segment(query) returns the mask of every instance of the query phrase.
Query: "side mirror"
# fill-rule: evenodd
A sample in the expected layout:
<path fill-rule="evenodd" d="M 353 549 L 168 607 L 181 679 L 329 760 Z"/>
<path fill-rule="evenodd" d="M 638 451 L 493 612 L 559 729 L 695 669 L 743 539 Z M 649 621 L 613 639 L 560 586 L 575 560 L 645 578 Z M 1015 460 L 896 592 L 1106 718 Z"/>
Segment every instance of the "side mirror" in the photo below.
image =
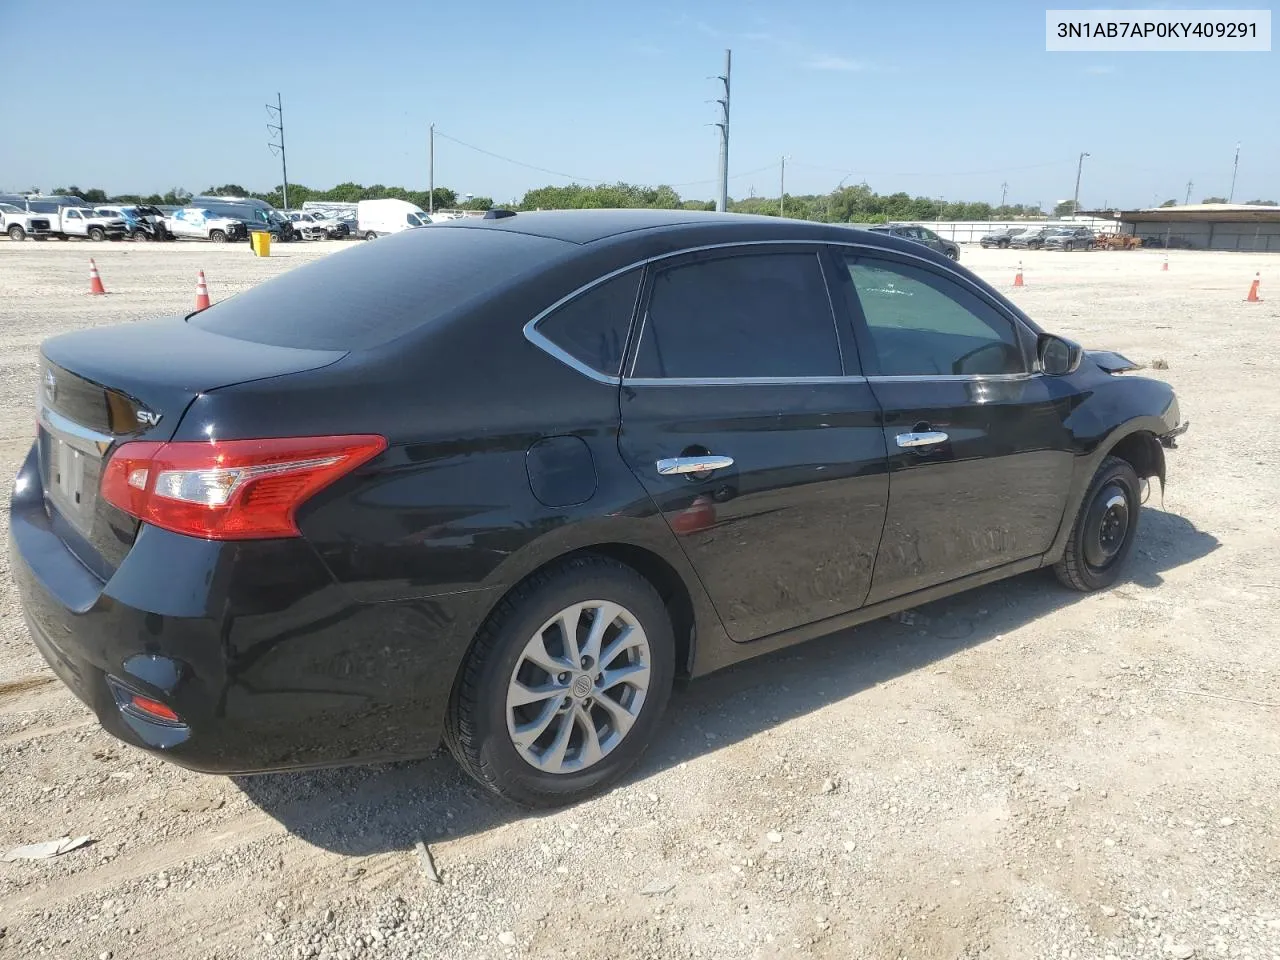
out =
<path fill-rule="evenodd" d="M 1063 376 L 1075 372 L 1082 362 L 1083 352 L 1080 346 L 1073 342 L 1051 334 L 1041 334 L 1037 343 L 1037 353 L 1043 373 L 1050 376 Z"/>

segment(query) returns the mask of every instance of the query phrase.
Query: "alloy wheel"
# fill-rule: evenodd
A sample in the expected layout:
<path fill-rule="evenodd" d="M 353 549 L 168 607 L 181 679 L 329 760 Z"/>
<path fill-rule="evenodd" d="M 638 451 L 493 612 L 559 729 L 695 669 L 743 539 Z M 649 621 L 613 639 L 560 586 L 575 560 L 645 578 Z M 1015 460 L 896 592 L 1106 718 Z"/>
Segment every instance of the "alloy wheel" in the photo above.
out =
<path fill-rule="evenodd" d="M 545 622 L 529 639 L 518 658 L 508 686 L 506 701 L 507 732 L 523 760 L 542 772 L 557 774 L 575 773 L 596 764 L 620 745 L 639 716 L 649 690 L 652 658 L 648 637 L 636 616 L 616 602 L 591 600 L 572 604 Z"/>

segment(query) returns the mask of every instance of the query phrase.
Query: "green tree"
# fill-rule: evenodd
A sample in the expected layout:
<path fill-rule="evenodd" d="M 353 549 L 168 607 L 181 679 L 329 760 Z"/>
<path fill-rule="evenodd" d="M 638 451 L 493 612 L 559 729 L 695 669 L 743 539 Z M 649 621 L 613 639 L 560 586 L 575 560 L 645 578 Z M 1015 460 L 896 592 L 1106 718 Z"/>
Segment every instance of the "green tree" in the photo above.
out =
<path fill-rule="evenodd" d="M 1275 206 L 1278 204 L 1273 200 L 1260 200 L 1257 199 L 1253 200 L 1245 201 L 1245 205 L 1262 206 Z"/>
<path fill-rule="evenodd" d="M 1219 197 L 1206 197 L 1200 202 L 1204 204 L 1215 204 L 1228 203 L 1227 198 Z"/>
<path fill-rule="evenodd" d="M 460 208 L 464 210 L 482 211 L 491 209 L 494 205 L 494 200 L 490 197 L 474 197 L 460 204 Z"/>
<path fill-rule="evenodd" d="M 1055 205 L 1053 209 L 1053 214 L 1059 217 L 1071 215 L 1075 209 L 1073 201 L 1069 200 L 1064 200 Z"/>
<path fill-rule="evenodd" d="M 251 195 L 251 192 L 247 190 L 242 186 L 237 184 L 225 184 L 218 187 L 211 186 L 204 191 L 204 195 L 215 196 L 231 196 L 246 197 Z"/>
<path fill-rule="evenodd" d="M 1167 208 L 1174 207 L 1178 205 L 1176 199 L 1169 199 L 1160 204 L 1160 208 Z"/>

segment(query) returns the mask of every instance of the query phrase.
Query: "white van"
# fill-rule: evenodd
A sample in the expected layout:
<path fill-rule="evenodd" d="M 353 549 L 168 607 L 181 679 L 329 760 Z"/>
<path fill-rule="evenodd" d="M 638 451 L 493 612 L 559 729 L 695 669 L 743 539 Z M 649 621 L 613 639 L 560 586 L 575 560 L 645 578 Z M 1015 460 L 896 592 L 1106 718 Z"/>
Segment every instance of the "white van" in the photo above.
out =
<path fill-rule="evenodd" d="M 410 202 L 398 199 L 360 200 L 357 206 L 357 224 L 359 236 L 366 240 L 372 240 L 379 236 L 395 233 L 429 224 L 431 220 L 423 210 Z"/>

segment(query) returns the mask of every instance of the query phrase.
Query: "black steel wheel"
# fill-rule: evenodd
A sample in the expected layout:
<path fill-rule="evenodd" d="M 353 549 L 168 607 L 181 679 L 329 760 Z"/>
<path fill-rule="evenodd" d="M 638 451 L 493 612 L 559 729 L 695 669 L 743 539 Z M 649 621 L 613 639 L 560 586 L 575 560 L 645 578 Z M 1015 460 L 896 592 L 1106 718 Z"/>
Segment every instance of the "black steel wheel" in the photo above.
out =
<path fill-rule="evenodd" d="M 1083 500 L 1062 559 L 1053 567 L 1058 578 L 1064 585 L 1086 592 L 1103 589 L 1114 584 L 1119 577 L 1133 549 L 1141 508 L 1141 483 L 1131 464 L 1119 458 L 1109 457 L 1104 460 Z"/>

